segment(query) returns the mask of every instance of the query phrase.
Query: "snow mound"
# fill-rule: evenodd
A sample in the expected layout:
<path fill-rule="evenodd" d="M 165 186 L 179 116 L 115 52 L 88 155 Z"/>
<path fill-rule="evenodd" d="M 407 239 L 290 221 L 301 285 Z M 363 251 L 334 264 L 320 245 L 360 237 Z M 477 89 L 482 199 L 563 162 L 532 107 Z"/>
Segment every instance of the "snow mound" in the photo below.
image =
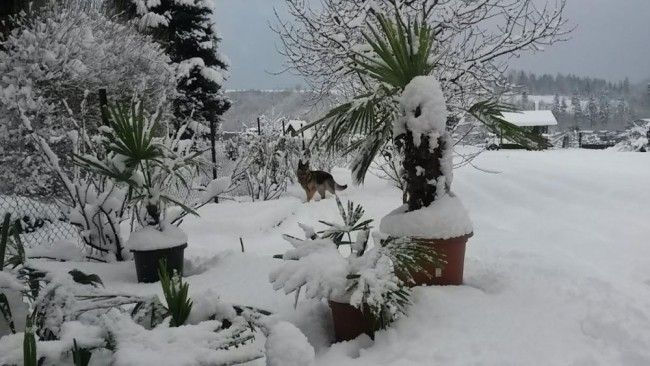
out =
<path fill-rule="evenodd" d="M 130 250 L 145 251 L 172 248 L 187 243 L 187 236 L 181 229 L 176 226 L 167 224 L 162 231 L 159 230 L 154 227 L 146 227 L 136 231 L 132 232 L 125 246 Z"/>
<path fill-rule="evenodd" d="M 304 334 L 295 326 L 288 322 L 282 321 L 272 326 L 268 337 L 266 341 L 266 362 L 267 366 L 307 366 L 314 365 L 315 355 L 314 349 L 309 343 Z"/>
<path fill-rule="evenodd" d="M 201 201 L 206 202 L 226 192 L 232 183 L 230 177 L 221 177 L 211 181 L 206 187 L 202 195 Z"/>
<path fill-rule="evenodd" d="M 104 323 L 114 340 L 116 349 L 113 357 L 112 364 L 118 366 L 155 365 L 166 366 L 233 365 L 256 359 L 263 355 L 262 350 L 255 344 L 227 349 L 218 349 L 227 345 L 231 341 L 229 332 L 218 332 L 222 325 L 220 321 L 207 321 L 194 325 L 188 325 L 172 328 L 158 327 L 151 330 L 147 330 L 134 322 L 128 316 L 112 309 L 108 314 L 104 315 Z M 242 327 L 246 324 L 234 324 L 233 327 Z"/>
<path fill-rule="evenodd" d="M 27 254 L 29 258 L 43 258 L 66 261 L 83 261 L 84 257 L 83 250 L 76 244 L 70 241 L 64 240 L 56 240 L 49 246 L 39 246 L 27 248 Z"/>
<path fill-rule="evenodd" d="M 446 103 L 441 86 L 437 79 L 432 76 L 417 76 L 406 87 L 401 95 L 400 104 L 404 116 L 393 126 L 393 134 L 396 136 L 406 133 L 407 130 L 413 133 L 414 144 L 419 145 L 421 135 L 436 132 L 440 135 L 446 131 L 447 111 Z"/>
<path fill-rule="evenodd" d="M 461 236 L 472 233 L 473 227 L 467 211 L 460 200 L 455 196 L 451 194 L 445 194 L 434 201 L 430 206 L 414 211 L 407 212 L 408 206 L 404 205 L 393 211 L 381 219 L 380 227 L 380 231 L 391 236 L 402 237 L 432 238 L 437 239 L 446 239 Z"/>
<path fill-rule="evenodd" d="M 19 291 L 23 290 L 24 286 L 21 282 L 17 280 L 13 274 L 4 271 L 0 271 L 0 289 L 7 289 L 12 290 Z"/>

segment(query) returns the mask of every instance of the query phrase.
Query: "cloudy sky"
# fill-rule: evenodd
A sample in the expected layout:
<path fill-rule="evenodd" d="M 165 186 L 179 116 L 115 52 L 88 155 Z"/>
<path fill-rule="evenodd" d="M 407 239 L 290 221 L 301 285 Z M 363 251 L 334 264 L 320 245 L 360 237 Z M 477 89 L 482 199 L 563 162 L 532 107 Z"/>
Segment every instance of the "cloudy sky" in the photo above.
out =
<path fill-rule="evenodd" d="M 540 73 L 568 73 L 617 80 L 627 77 L 634 81 L 640 81 L 650 77 L 650 0 L 568 0 L 566 15 L 577 28 L 568 42 L 551 46 L 543 52 L 513 60 L 512 67 Z M 223 37 L 222 50 L 230 59 L 232 64 L 228 89 L 274 89 L 291 88 L 301 83 L 301 79 L 286 73 L 278 76 L 272 74 L 283 69 L 283 58 L 277 53 L 278 41 L 276 36 L 269 28 L 269 23 L 274 21 L 274 8 L 283 13 L 283 0 L 215 0 L 217 5 L 216 23 Z"/>

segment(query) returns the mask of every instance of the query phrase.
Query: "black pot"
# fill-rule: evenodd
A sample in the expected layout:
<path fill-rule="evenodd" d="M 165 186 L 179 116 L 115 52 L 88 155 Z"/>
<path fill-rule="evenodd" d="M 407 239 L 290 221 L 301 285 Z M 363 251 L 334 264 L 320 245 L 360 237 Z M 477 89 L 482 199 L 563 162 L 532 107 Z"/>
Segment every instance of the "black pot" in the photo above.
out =
<path fill-rule="evenodd" d="M 183 266 L 184 250 L 187 246 L 187 243 L 175 247 L 162 249 L 141 251 L 135 250 L 131 250 L 134 255 L 136 271 L 138 282 L 151 283 L 159 281 L 158 269 L 159 267 L 159 261 L 162 259 L 166 260 L 167 266 L 167 271 L 170 275 L 175 272 L 182 276 L 183 272 Z"/>

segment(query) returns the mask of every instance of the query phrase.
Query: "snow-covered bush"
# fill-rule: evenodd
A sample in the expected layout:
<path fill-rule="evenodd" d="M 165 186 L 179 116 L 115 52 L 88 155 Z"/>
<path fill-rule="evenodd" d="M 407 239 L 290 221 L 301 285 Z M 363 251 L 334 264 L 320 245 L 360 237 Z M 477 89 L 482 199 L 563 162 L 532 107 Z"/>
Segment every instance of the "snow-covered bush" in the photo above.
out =
<path fill-rule="evenodd" d="M 193 139 L 188 140 L 180 139 L 187 125 L 181 125 L 180 130 L 169 136 L 170 124 L 167 120 L 161 120 L 161 107 L 153 113 L 146 112 L 140 103 L 106 108 L 110 125 L 101 127 L 101 134 L 98 138 L 105 152 L 100 158 L 95 154 L 75 154 L 75 163 L 90 172 L 113 182 L 114 185 L 128 192 L 126 204 L 143 229 L 136 233 L 132 233 L 127 244 L 131 249 L 152 250 L 186 243 L 186 236 L 176 226 L 186 214 L 195 213 L 194 209 L 206 204 L 227 189 L 230 184 L 230 179 L 217 179 L 211 182 L 205 187 L 194 187 L 193 180 L 194 173 L 206 167 L 207 163 L 202 157 L 202 152 L 195 149 Z M 178 186 L 188 189 L 200 189 L 204 191 L 201 203 L 196 204 L 178 201 L 169 192 L 178 190 L 173 188 Z M 159 137 L 161 129 L 164 133 Z M 156 248 L 148 247 L 155 244 Z"/>
<path fill-rule="evenodd" d="M 37 148 L 23 137 L 25 129 L 20 120 L 22 114 L 30 119 L 33 128 L 51 144 L 52 150 L 62 158 L 61 164 L 64 169 L 69 168 L 69 160 L 65 159 L 70 151 L 68 133 L 77 127 L 71 119 L 83 124 L 91 133 L 100 125 L 101 117 L 97 93 L 100 88 L 106 88 L 115 100 L 130 100 L 135 93 L 147 107 L 154 106 L 164 95 L 173 96 L 176 89 L 176 75 L 169 59 L 158 45 L 131 27 L 110 21 L 97 7 L 81 1 L 59 1 L 10 33 L 0 52 L 0 143 L 3 147 L 0 158 L 3 169 L 2 178 L 11 192 L 49 196 L 56 191 L 54 175 L 38 154 L 33 154 Z"/>
<path fill-rule="evenodd" d="M 237 178 L 238 183 L 244 186 L 252 200 L 269 200 L 279 198 L 286 190 L 289 183 L 295 181 L 295 163 L 301 155 L 301 144 L 298 138 L 284 136 L 280 133 L 269 133 L 259 135 L 249 134 L 240 136 L 233 143 L 226 145 L 229 149 L 226 153 L 233 158 L 237 157 L 237 162 L 234 174 Z"/>
<path fill-rule="evenodd" d="M 650 152 L 650 121 L 646 121 L 641 123 L 635 123 L 635 125 L 625 131 L 624 140 L 617 144 L 614 148 L 620 151 L 625 151 Z"/>
<path fill-rule="evenodd" d="M 257 329 L 254 323 L 264 323 L 258 320 L 264 315 L 250 308 L 223 303 L 212 292 L 203 297 L 199 294 L 202 311 L 194 315 L 192 324 L 171 328 L 169 315 L 156 296 L 146 297 L 112 292 L 103 288 L 102 280 L 96 274 L 87 274 L 75 269 L 66 274 L 57 274 L 45 272 L 31 266 L 27 263 L 12 272 L 0 271 L 0 295 L 4 294 L 8 282 L 5 277 L 12 282 L 12 287 L 20 288 L 31 309 L 28 319 L 31 326 L 23 332 L 18 329 L 0 339 L 0 365 L 23 364 L 23 343 L 28 344 L 33 358 L 46 365 L 73 364 L 73 359 L 82 357 L 94 364 L 133 365 L 157 364 L 162 365 L 232 365 L 246 362 L 263 357 L 263 350 L 259 342 L 255 342 Z M 5 313 L 4 303 L 0 302 L 0 307 Z"/>
<path fill-rule="evenodd" d="M 313 228 L 301 225 L 307 239 L 303 240 L 287 235 L 283 236 L 294 248 L 277 257 L 285 260 L 284 264 L 270 273 L 269 278 L 275 290 L 282 290 L 287 294 L 296 292 L 296 301 L 303 287 L 305 297 L 315 299 L 324 299 L 349 304 L 361 310 L 373 323 L 374 330 L 383 329 L 399 316 L 405 314 L 410 290 L 404 285 L 408 278 L 400 279 L 394 268 L 406 269 L 417 268 L 417 262 L 423 258 L 437 260 L 434 252 L 409 240 L 374 236 L 374 247 L 369 247 L 370 225 L 373 220 L 361 220 L 364 213 L 363 208 L 349 201 L 346 209 L 336 198 L 343 224 L 320 221 L 328 227 L 317 233 Z M 349 255 L 343 255 L 340 250 L 342 246 L 349 246 Z"/>

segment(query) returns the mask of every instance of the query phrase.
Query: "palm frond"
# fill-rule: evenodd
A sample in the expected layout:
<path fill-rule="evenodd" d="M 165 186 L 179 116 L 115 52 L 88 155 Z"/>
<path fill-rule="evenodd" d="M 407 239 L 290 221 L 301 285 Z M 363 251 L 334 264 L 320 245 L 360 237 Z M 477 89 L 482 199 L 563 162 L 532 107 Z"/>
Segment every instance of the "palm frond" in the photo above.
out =
<path fill-rule="evenodd" d="M 369 55 L 365 53 L 355 53 L 354 62 L 352 69 L 379 82 L 400 90 L 404 89 L 414 77 L 431 74 L 436 64 L 430 63 L 430 56 L 433 50 L 435 37 L 431 27 L 427 24 L 409 21 L 405 24 L 397 15 L 395 21 L 389 19 L 381 14 L 377 14 L 378 27 L 373 26 L 369 27 L 370 32 L 363 33 L 363 37 L 370 46 L 373 52 Z"/>
<path fill-rule="evenodd" d="M 504 118 L 502 113 L 507 112 L 516 112 L 516 109 L 511 105 L 499 103 L 498 101 L 489 100 L 476 103 L 467 110 L 469 114 L 480 122 L 491 132 L 501 136 L 527 148 L 534 149 L 543 149 L 549 147 L 549 142 L 543 136 L 508 122 Z"/>

